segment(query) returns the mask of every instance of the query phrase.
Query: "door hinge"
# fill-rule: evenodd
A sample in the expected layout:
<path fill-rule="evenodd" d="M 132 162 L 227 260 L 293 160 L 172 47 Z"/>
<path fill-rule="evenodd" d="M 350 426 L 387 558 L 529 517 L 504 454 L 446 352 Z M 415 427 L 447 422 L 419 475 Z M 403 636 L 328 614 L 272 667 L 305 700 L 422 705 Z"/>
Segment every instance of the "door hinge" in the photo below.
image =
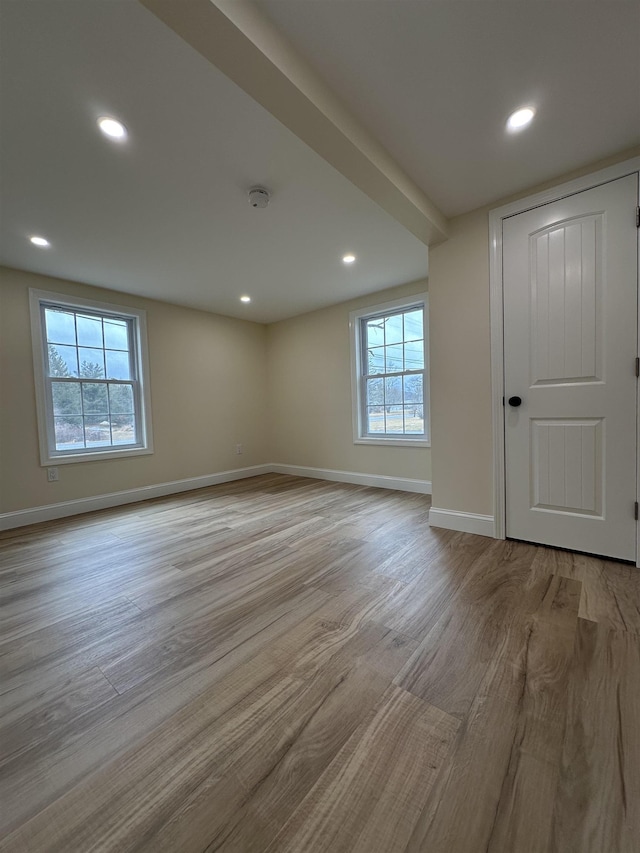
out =
<path fill-rule="evenodd" d="M 635 362 L 635 375 L 636 377 L 640 377 L 640 358 L 636 357 Z"/>
<path fill-rule="evenodd" d="M 636 501 L 634 505 L 634 518 L 637 522 L 639 518 L 639 505 L 637 501 Z"/>
<path fill-rule="evenodd" d="M 640 228 L 640 206 L 636 206 L 636 227 Z"/>

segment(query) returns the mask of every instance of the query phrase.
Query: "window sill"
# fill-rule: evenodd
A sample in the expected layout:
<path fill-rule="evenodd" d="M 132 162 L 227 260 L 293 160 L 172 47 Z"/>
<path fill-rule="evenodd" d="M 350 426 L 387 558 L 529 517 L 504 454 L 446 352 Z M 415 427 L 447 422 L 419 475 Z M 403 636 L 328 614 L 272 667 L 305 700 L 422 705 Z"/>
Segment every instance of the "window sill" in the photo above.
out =
<path fill-rule="evenodd" d="M 122 449 L 111 451 L 99 451 L 83 453 L 54 455 L 41 460 L 41 467 L 47 467 L 74 463 L 102 461 L 125 458 L 133 456 L 153 454 L 153 447 L 134 447 L 129 449 Z"/>
<path fill-rule="evenodd" d="M 429 440 L 422 439 L 402 438 L 397 438 L 360 437 L 353 440 L 353 444 L 373 445 L 418 448 L 430 448 L 431 445 Z"/>

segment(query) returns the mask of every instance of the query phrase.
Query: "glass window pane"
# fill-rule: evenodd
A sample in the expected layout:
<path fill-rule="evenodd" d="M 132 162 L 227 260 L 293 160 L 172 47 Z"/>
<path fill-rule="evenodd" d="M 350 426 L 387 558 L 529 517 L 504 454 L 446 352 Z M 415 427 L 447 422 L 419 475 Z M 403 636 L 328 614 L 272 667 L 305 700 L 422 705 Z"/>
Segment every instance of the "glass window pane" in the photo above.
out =
<path fill-rule="evenodd" d="M 94 383 L 82 383 L 82 391 L 84 410 L 84 415 L 93 414 L 102 414 L 106 416 L 108 412 L 108 397 L 106 385 Z"/>
<path fill-rule="evenodd" d="M 385 429 L 385 420 L 383 407 L 379 406 L 368 407 L 367 412 L 367 433 L 384 433 Z"/>
<path fill-rule="evenodd" d="M 135 415 L 131 414 L 119 414 L 112 417 L 111 421 L 112 435 L 112 441 L 113 445 L 122 445 L 135 444 L 137 440 L 136 431 Z"/>
<path fill-rule="evenodd" d="M 367 321 L 366 331 L 367 337 L 366 339 L 368 348 L 384 345 L 384 322 L 383 318 L 378 318 Z"/>
<path fill-rule="evenodd" d="M 423 341 L 415 341 L 404 344 L 405 370 L 422 370 L 424 367 L 424 346 Z"/>
<path fill-rule="evenodd" d="M 385 342 L 387 345 L 395 343 L 401 343 L 403 340 L 403 314 L 397 314 L 389 317 L 385 318 Z"/>
<path fill-rule="evenodd" d="M 377 379 L 367 379 L 367 406 L 380 406 L 384 405 L 384 380 L 381 378 Z"/>
<path fill-rule="evenodd" d="M 377 374 L 385 372 L 384 361 L 384 348 L 382 347 L 369 349 L 367 353 L 368 363 L 368 370 L 369 374 Z"/>
<path fill-rule="evenodd" d="M 117 414 L 130 414 L 134 412 L 133 394 L 133 390 L 132 386 L 128 385 L 111 384 L 108 386 L 109 390 L 110 411 L 112 415 Z"/>
<path fill-rule="evenodd" d="M 403 396 L 402 377 L 386 377 L 384 381 L 385 383 L 385 405 L 388 406 L 392 404 L 402 404 L 403 400 Z"/>
<path fill-rule="evenodd" d="M 423 397 L 423 375 L 418 375 L 404 376 L 404 400 L 405 404 L 410 403 L 422 403 Z"/>
<path fill-rule="evenodd" d="M 47 338 L 47 342 L 71 345 L 75 346 L 76 342 L 76 338 L 74 314 L 70 312 L 65 312 L 55 309 L 45 308 L 45 319 Z"/>
<path fill-rule="evenodd" d="M 104 378 L 104 351 L 100 349 L 92 349 L 80 347 L 78 351 L 80 366 L 80 375 L 85 378 Z"/>
<path fill-rule="evenodd" d="M 419 403 L 412 405 L 405 405 L 404 410 L 405 433 L 418 434 L 424 434 L 423 404 Z"/>
<path fill-rule="evenodd" d="M 404 430 L 403 421 L 403 409 L 402 405 L 386 406 L 386 432 L 389 434 L 403 434 Z"/>
<path fill-rule="evenodd" d="M 111 435 L 109 417 L 105 414 L 95 414 L 84 417 L 84 423 L 85 441 L 87 447 L 111 446 Z"/>
<path fill-rule="evenodd" d="M 78 345 L 86 347 L 93 347 L 102 348 L 103 344 L 102 321 L 98 318 L 81 315 L 77 315 L 77 327 Z"/>
<path fill-rule="evenodd" d="M 385 347 L 385 358 L 386 372 L 399 372 L 403 370 L 403 348 L 401 344 L 399 345 L 389 346 Z"/>
<path fill-rule="evenodd" d="M 53 407 L 54 415 L 81 415 L 82 411 L 80 387 L 80 383 L 58 382 L 52 382 L 52 387 Z"/>
<path fill-rule="evenodd" d="M 404 341 L 413 340 L 424 339 L 423 322 L 423 309 L 419 309 L 414 311 L 406 312 L 404 316 Z"/>
<path fill-rule="evenodd" d="M 105 347 L 110 349 L 123 350 L 128 350 L 128 323 L 123 320 L 108 319 L 104 317 L 104 329 Z"/>
<path fill-rule="evenodd" d="M 56 450 L 72 450 L 84 447 L 82 417 L 66 416 L 54 417 L 55 441 Z"/>
<path fill-rule="evenodd" d="M 53 377 L 71 377 L 78 376 L 77 349 L 73 346 L 59 345 L 54 345 L 48 344 L 49 375 Z"/>
<path fill-rule="evenodd" d="M 106 362 L 107 378 L 112 379 L 131 379 L 129 356 L 128 352 L 107 350 L 105 352 Z"/>

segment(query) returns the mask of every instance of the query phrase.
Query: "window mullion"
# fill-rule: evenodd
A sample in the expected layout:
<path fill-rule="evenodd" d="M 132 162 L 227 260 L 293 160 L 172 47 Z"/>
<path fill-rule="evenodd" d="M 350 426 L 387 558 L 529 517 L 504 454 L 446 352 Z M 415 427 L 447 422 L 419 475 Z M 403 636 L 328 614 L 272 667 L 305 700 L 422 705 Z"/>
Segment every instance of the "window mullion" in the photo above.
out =
<path fill-rule="evenodd" d="M 79 351 L 79 344 L 77 324 L 77 311 L 73 311 L 74 324 L 75 342 L 75 348 L 76 362 L 78 377 L 80 377 L 81 373 Z M 83 428 L 83 436 L 84 434 L 84 426 Z"/>
<path fill-rule="evenodd" d="M 132 387 L 135 424 L 135 437 L 136 443 L 141 443 L 143 440 L 143 426 L 145 430 L 146 428 L 143 420 L 144 416 L 142 404 L 142 387 L 141 382 L 137 381 L 132 383 Z"/>
<path fill-rule="evenodd" d="M 127 321 L 127 332 L 129 363 L 129 375 L 137 378 L 137 354 L 133 345 L 133 334 L 132 321 Z"/>
<path fill-rule="evenodd" d="M 47 371 L 44 376 L 45 394 L 45 413 L 46 427 L 48 436 L 48 440 L 51 446 L 55 447 L 55 419 L 52 390 L 51 379 L 48 374 L 48 350 L 47 353 Z"/>
<path fill-rule="evenodd" d="M 110 439 L 110 443 L 113 447 L 113 432 L 112 428 L 111 405 L 110 394 L 108 384 L 107 386 L 107 415 L 109 423 Z M 106 370 L 106 362 L 105 364 L 105 372 Z"/>
<path fill-rule="evenodd" d="M 421 369 L 417 369 L 399 372 L 386 372 L 375 374 L 364 374 L 363 378 L 366 379 L 385 378 L 386 377 L 392 378 L 398 376 L 405 376 L 420 375 L 425 373 L 425 368 Z"/>
<path fill-rule="evenodd" d="M 85 419 L 84 402 L 84 393 L 83 384 L 82 380 L 79 381 L 80 387 L 80 397 L 81 407 L 83 438 L 83 443 L 86 450 L 86 446 L 87 448 L 86 439 Z"/>
<path fill-rule="evenodd" d="M 65 383 L 72 383 L 85 382 L 99 384 L 124 384 L 122 385 L 132 384 L 132 380 L 122 380 L 98 377 L 53 377 L 49 376 L 49 378 L 56 382 Z"/>

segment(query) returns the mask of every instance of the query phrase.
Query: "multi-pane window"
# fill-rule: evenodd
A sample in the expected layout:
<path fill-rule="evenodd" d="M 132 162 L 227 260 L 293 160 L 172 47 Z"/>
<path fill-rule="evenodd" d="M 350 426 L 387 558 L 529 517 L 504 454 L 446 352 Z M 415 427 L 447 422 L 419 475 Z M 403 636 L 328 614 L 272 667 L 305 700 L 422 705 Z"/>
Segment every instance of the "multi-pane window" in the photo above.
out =
<path fill-rule="evenodd" d="M 147 449 L 149 427 L 143 403 L 140 327 L 142 312 L 127 313 L 77 305 L 37 298 L 39 355 L 41 399 L 41 432 L 46 433 L 46 441 L 41 441 L 45 463 L 54 459 L 85 457 L 89 454 L 100 454 Z"/>
<path fill-rule="evenodd" d="M 357 439 L 375 439 L 428 440 L 428 393 L 425 354 L 426 325 L 425 320 L 425 302 L 390 308 L 382 311 L 360 313 L 352 320 L 357 341 L 356 351 L 357 385 Z"/>

